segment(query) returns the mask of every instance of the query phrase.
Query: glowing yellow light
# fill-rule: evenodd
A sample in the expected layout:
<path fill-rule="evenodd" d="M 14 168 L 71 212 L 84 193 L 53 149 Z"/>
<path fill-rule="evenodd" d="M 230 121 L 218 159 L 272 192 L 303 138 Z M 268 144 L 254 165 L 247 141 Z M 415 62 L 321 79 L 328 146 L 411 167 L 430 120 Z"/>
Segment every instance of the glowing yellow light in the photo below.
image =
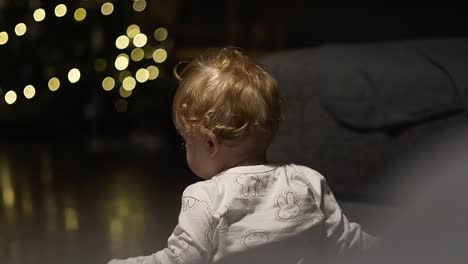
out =
<path fill-rule="evenodd" d="M 167 53 L 164 49 L 160 48 L 158 49 L 156 49 L 153 53 L 153 59 L 156 63 L 160 63 L 164 62 L 167 58 Z"/>
<path fill-rule="evenodd" d="M 12 208 L 14 205 L 15 201 L 15 197 L 14 192 L 12 188 L 6 188 L 3 193 L 3 199 L 4 203 L 7 208 Z"/>
<path fill-rule="evenodd" d="M 117 112 L 127 112 L 128 108 L 128 102 L 124 99 L 120 98 L 122 99 L 118 99 L 115 103 L 115 108 Z M 131 95 L 131 92 L 130 93 Z"/>
<path fill-rule="evenodd" d="M 132 76 L 131 72 L 127 70 L 122 71 L 119 75 L 119 81 L 122 82 L 123 82 L 124 79 L 129 76 Z"/>
<path fill-rule="evenodd" d="M 106 77 L 102 82 L 102 86 L 105 91 L 111 91 L 115 86 L 115 80 L 111 77 Z"/>
<path fill-rule="evenodd" d="M 112 3 L 108 2 L 104 3 L 101 7 L 101 10 L 102 14 L 107 16 L 108 15 L 112 14 L 114 10 L 114 5 Z"/>
<path fill-rule="evenodd" d="M 125 89 L 122 87 L 119 88 L 119 93 L 121 97 L 126 98 L 130 97 L 132 93 L 131 89 L 130 91 L 129 91 Z"/>
<path fill-rule="evenodd" d="M 75 20 L 79 22 L 84 20 L 86 18 L 87 14 L 87 13 L 86 9 L 82 8 L 78 8 L 74 13 L 74 16 Z"/>
<path fill-rule="evenodd" d="M 121 218 L 117 217 L 114 217 L 110 220 L 109 225 L 110 242 L 111 248 L 111 253 L 116 254 L 124 249 L 124 245 L 123 240 L 124 242 L 123 231 L 123 222 Z"/>
<path fill-rule="evenodd" d="M 164 28 L 161 27 L 161 28 L 156 29 L 153 35 L 156 40 L 161 42 L 167 39 L 168 35 L 168 31 Z"/>
<path fill-rule="evenodd" d="M 68 78 L 70 82 L 71 83 L 75 83 L 79 81 L 81 77 L 81 73 L 80 72 L 77 68 L 74 68 L 70 70 L 68 74 Z"/>
<path fill-rule="evenodd" d="M 56 6 L 54 12 L 57 18 L 58 17 L 62 17 L 66 15 L 67 11 L 67 6 L 64 4 L 60 4 Z"/>
<path fill-rule="evenodd" d="M 113 237 L 120 236 L 122 235 L 123 231 L 123 225 L 122 221 L 118 218 L 113 218 L 110 223 L 110 232 Z"/>
<path fill-rule="evenodd" d="M 65 208 L 64 212 L 65 224 L 65 230 L 68 231 L 76 231 L 78 228 L 78 219 L 76 210 L 72 208 Z"/>
<path fill-rule="evenodd" d="M 129 76 L 130 77 L 127 77 L 123 80 L 122 85 L 123 88 L 128 91 L 132 91 L 136 86 L 136 81 L 133 77 Z"/>
<path fill-rule="evenodd" d="M 141 12 L 145 10 L 147 4 L 145 0 L 135 0 L 133 4 L 133 9 L 137 12 Z"/>
<path fill-rule="evenodd" d="M 27 30 L 27 26 L 23 23 L 20 23 L 15 26 L 15 34 L 18 36 L 23 36 L 25 34 Z"/>
<path fill-rule="evenodd" d="M 107 67 L 107 61 L 101 58 L 100 59 L 96 59 L 94 63 L 94 67 L 97 72 L 101 72 L 105 71 Z"/>
<path fill-rule="evenodd" d="M 116 69 L 121 71 L 126 69 L 128 67 L 129 63 L 129 59 L 128 55 L 124 54 L 119 54 L 115 61 L 115 67 Z"/>
<path fill-rule="evenodd" d="M 136 74 L 136 80 L 141 83 L 143 83 L 149 80 L 150 73 L 149 72 L 147 69 L 141 68 L 143 69 L 139 69 Z"/>
<path fill-rule="evenodd" d="M 11 91 L 8 91 L 5 95 L 5 99 L 6 103 L 10 105 L 16 102 L 17 98 L 17 95 L 15 91 L 9 90 Z"/>
<path fill-rule="evenodd" d="M 147 69 L 149 73 L 149 80 L 153 80 L 157 78 L 159 75 L 159 69 L 155 66 L 151 66 L 147 67 Z"/>
<path fill-rule="evenodd" d="M 130 214 L 130 208 L 129 202 L 127 199 L 121 198 L 115 200 L 114 208 L 116 209 L 116 215 L 122 218 L 128 217 Z M 121 101 L 126 101 L 123 99 L 118 99 Z"/>
<path fill-rule="evenodd" d="M 133 38 L 138 34 L 140 33 L 140 29 L 138 25 L 132 24 L 134 25 L 130 25 L 127 29 L 126 32 L 128 37 Z"/>
<path fill-rule="evenodd" d="M 55 77 L 51 78 L 48 82 L 48 86 L 50 90 L 50 91 L 54 92 L 58 90 L 60 87 L 60 80 L 58 78 Z"/>
<path fill-rule="evenodd" d="M 44 9 L 40 8 L 36 10 L 35 10 L 33 14 L 33 17 L 36 22 L 40 22 L 44 20 L 46 16 L 46 13 Z"/>
<path fill-rule="evenodd" d="M 133 40 L 133 43 L 135 47 L 140 47 L 140 48 L 146 45 L 148 40 L 147 36 L 145 34 L 141 33 L 140 33 L 136 35 Z"/>
<path fill-rule="evenodd" d="M 32 99 L 35 95 L 36 94 L 36 90 L 33 85 L 28 85 L 24 88 L 23 92 L 24 96 L 28 99 Z"/>
<path fill-rule="evenodd" d="M 131 55 L 131 59 L 136 62 L 140 61 L 144 58 L 144 54 L 145 54 L 143 50 L 143 49 L 140 48 L 136 48 L 132 50 Z"/>
<path fill-rule="evenodd" d="M 2 32 L 0 32 L 0 45 L 3 45 L 7 43 L 9 38 L 8 33 L 4 31 Z"/>
<path fill-rule="evenodd" d="M 115 44 L 118 49 L 123 49 L 127 48 L 130 42 L 130 40 L 127 36 L 123 35 L 121 36 L 120 36 L 116 39 Z"/>
<path fill-rule="evenodd" d="M 2 199 L 4 204 L 6 208 L 14 208 L 15 198 L 14 188 L 13 188 L 10 162 L 6 155 L 2 153 L 0 155 L 0 190 L 2 194 Z"/>

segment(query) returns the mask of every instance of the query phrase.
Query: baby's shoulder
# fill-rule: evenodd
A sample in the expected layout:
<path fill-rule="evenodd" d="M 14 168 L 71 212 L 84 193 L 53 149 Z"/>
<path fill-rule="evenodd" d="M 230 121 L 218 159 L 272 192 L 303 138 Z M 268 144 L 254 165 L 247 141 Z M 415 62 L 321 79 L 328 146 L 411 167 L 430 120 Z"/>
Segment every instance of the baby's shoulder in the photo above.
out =
<path fill-rule="evenodd" d="M 315 188 L 318 189 L 320 188 L 321 184 L 325 179 L 323 175 L 319 172 L 309 167 L 301 165 L 293 164 L 286 164 L 288 165 L 284 165 L 285 171 L 288 176 L 291 180 L 296 181 L 302 182 L 307 185 Z"/>
<path fill-rule="evenodd" d="M 304 177 L 311 178 L 316 178 L 320 180 L 321 179 L 325 177 L 319 172 L 309 167 L 303 165 L 293 164 L 286 164 L 288 165 L 283 165 L 285 168 L 288 174 L 293 174 L 300 175 Z"/>
<path fill-rule="evenodd" d="M 209 200 L 217 193 L 217 185 L 215 181 L 211 179 L 210 180 L 206 180 L 197 182 L 190 185 L 186 187 L 183 193 L 184 197 L 188 196 L 201 198 Z"/>

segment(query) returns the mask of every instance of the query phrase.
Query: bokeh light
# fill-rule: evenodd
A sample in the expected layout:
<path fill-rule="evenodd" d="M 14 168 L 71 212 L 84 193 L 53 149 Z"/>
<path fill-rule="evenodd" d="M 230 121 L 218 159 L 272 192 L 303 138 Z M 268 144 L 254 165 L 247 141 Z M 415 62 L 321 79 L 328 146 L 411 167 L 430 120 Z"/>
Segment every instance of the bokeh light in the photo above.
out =
<path fill-rule="evenodd" d="M 156 63 L 160 63 L 164 62 L 167 58 L 167 54 L 166 50 L 165 50 L 161 48 L 157 48 L 153 53 L 153 59 Z"/>
<path fill-rule="evenodd" d="M 117 48 L 122 50 L 123 49 L 127 48 L 129 46 L 130 40 L 127 36 L 123 35 L 121 35 L 116 39 L 115 44 Z"/>
<path fill-rule="evenodd" d="M 146 45 L 148 40 L 147 36 L 145 34 L 141 33 L 140 33 L 134 36 L 133 43 L 135 47 L 139 47 L 140 48 Z"/>
<path fill-rule="evenodd" d="M 140 83 L 143 83 L 149 80 L 149 76 L 150 74 L 148 70 L 143 68 L 137 71 L 135 76 L 137 81 Z"/>
<path fill-rule="evenodd" d="M 157 29 L 156 29 L 153 35 L 156 40 L 161 42 L 167 39 L 168 35 L 168 31 L 164 28 L 162 27 Z"/>
<path fill-rule="evenodd" d="M 144 49 L 138 48 L 134 48 L 136 49 L 133 49 L 130 56 L 132 60 L 136 62 L 140 61 L 144 58 L 144 54 L 145 54 L 143 50 Z"/>
<path fill-rule="evenodd" d="M 67 11 L 67 6 L 64 4 L 60 4 L 56 6 L 54 12 L 57 18 L 58 17 L 62 17 L 66 15 Z"/>
<path fill-rule="evenodd" d="M 27 30 L 27 26 L 23 23 L 20 23 L 15 26 L 15 34 L 18 36 L 23 36 L 25 34 Z"/>
<path fill-rule="evenodd" d="M 33 85 L 28 85 L 24 88 L 23 92 L 24 96 L 28 99 L 32 99 L 35 95 L 36 94 L 36 90 Z"/>
<path fill-rule="evenodd" d="M 68 74 L 68 78 L 70 82 L 71 83 L 75 83 L 79 81 L 81 77 L 81 73 L 80 72 L 77 68 L 74 68 L 70 70 Z"/>
<path fill-rule="evenodd" d="M 9 90 L 11 91 L 8 91 L 5 95 L 5 99 L 6 103 L 10 105 L 15 103 L 17 99 L 17 95 L 15 91 Z"/>
<path fill-rule="evenodd" d="M 105 78 L 104 78 L 102 82 L 102 86 L 105 91 L 111 91 L 115 86 L 115 80 L 111 77 L 107 77 Z"/>
<path fill-rule="evenodd" d="M 116 69 L 121 71 L 126 69 L 128 67 L 129 63 L 129 56 L 123 53 L 119 55 L 118 56 L 115 61 L 115 67 Z"/>
<path fill-rule="evenodd" d="M 152 66 L 147 67 L 147 69 L 149 73 L 149 80 L 155 80 L 159 75 L 159 70 L 156 66 L 152 65 Z"/>
<path fill-rule="evenodd" d="M 36 22 L 40 22 L 44 20 L 46 16 L 46 13 L 44 9 L 40 8 L 38 9 L 36 9 L 33 14 L 33 17 Z"/>
<path fill-rule="evenodd" d="M 74 13 L 74 19 L 79 22 L 83 21 L 83 19 L 84 21 L 87 15 L 87 13 L 86 9 L 82 8 L 78 8 Z"/>
<path fill-rule="evenodd" d="M 0 45 L 3 45 L 7 43 L 9 39 L 8 33 L 4 31 L 2 32 L 0 32 Z"/>
<path fill-rule="evenodd" d="M 133 7 L 134 11 L 139 12 L 141 12 L 145 10 L 147 5 L 146 0 L 134 0 L 133 5 Z"/>
<path fill-rule="evenodd" d="M 123 80 L 122 85 L 123 88 L 128 91 L 132 91 L 136 86 L 136 81 L 133 77 L 129 76 Z"/>
<path fill-rule="evenodd" d="M 64 213 L 64 224 L 65 230 L 70 232 L 78 230 L 79 226 L 78 215 L 75 209 L 71 208 L 65 208 Z"/>
<path fill-rule="evenodd" d="M 104 3 L 101 7 L 101 12 L 102 14 L 107 16 L 108 15 L 112 14 L 114 10 L 114 6 L 113 3 L 109 2 Z"/>
<path fill-rule="evenodd" d="M 128 102 L 124 99 L 121 98 L 116 101 L 114 106 L 115 106 L 116 111 L 119 112 L 124 113 L 122 112 L 127 112 L 128 108 Z"/>
<path fill-rule="evenodd" d="M 128 37 L 133 38 L 138 34 L 140 33 L 140 27 L 138 25 L 132 24 L 134 25 L 130 25 L 127 29 L 126 32 Z"/>
<path fill-rule="evenodd" d="M 119 89 L 119 93 L 121 97 L 126 98 L 130 97 L 132 93 L 132 90 L 129 90 L 131 91 L 125 89 L 121 86 Z"/>
<path fill-rule="evenodd" d="M 60 80 L 56 77 L 51 78 L 48 82 L 48 84 L 49 90 L 53 92 L 57 91 L 60 87 Z"/>

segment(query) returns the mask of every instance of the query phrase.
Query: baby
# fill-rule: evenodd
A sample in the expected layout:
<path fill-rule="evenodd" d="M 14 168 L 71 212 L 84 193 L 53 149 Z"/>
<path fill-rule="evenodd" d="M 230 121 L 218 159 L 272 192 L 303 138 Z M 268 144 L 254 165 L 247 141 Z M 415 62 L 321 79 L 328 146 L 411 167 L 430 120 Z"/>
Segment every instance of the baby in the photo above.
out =
<path fill-rule="evenodd" d="M 321 263 L 335 260 L 339 257 L 359 254 L 375 241 L 373 237 L 365 233 L 358 224 L 349 222 L 342 212 L 322 175 L 310 168 L 293 164 L 277 165 L 267 163 L 266 152 L 278 128 L 282 113 L 282 105 L 277 84 L 270 74 L 237 49 L 225 48 L 207 53 L 190 62 L 179 74 L 175 68 L 175 75 L 180 83 L 173 102 L 173 120 L 178 131 L 185 141 L 187 163 L 191 170 L 204 180 L 189 186 L 183 193 L 179 222 L 169 239 L 167 248 L 149 256 L 110 261 L 110 263 L 146 264 L 167 263 L 299 263 Z"/>

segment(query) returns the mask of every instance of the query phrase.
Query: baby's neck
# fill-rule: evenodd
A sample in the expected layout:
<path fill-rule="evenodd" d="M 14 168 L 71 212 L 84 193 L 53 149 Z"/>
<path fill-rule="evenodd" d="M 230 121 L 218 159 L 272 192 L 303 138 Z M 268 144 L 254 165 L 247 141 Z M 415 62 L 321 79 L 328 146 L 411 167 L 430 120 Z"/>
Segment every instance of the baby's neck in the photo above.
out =
<path fill-rule="evenodd" d="M 259 165 L 268 163 L 267 159 L 266 158 L 266 153 L 262 153 L 248 157 L 245 157 L 229 162 L 224 166 L 223 171 L 232 168 L 242 166 L 246 166 Z"/>

